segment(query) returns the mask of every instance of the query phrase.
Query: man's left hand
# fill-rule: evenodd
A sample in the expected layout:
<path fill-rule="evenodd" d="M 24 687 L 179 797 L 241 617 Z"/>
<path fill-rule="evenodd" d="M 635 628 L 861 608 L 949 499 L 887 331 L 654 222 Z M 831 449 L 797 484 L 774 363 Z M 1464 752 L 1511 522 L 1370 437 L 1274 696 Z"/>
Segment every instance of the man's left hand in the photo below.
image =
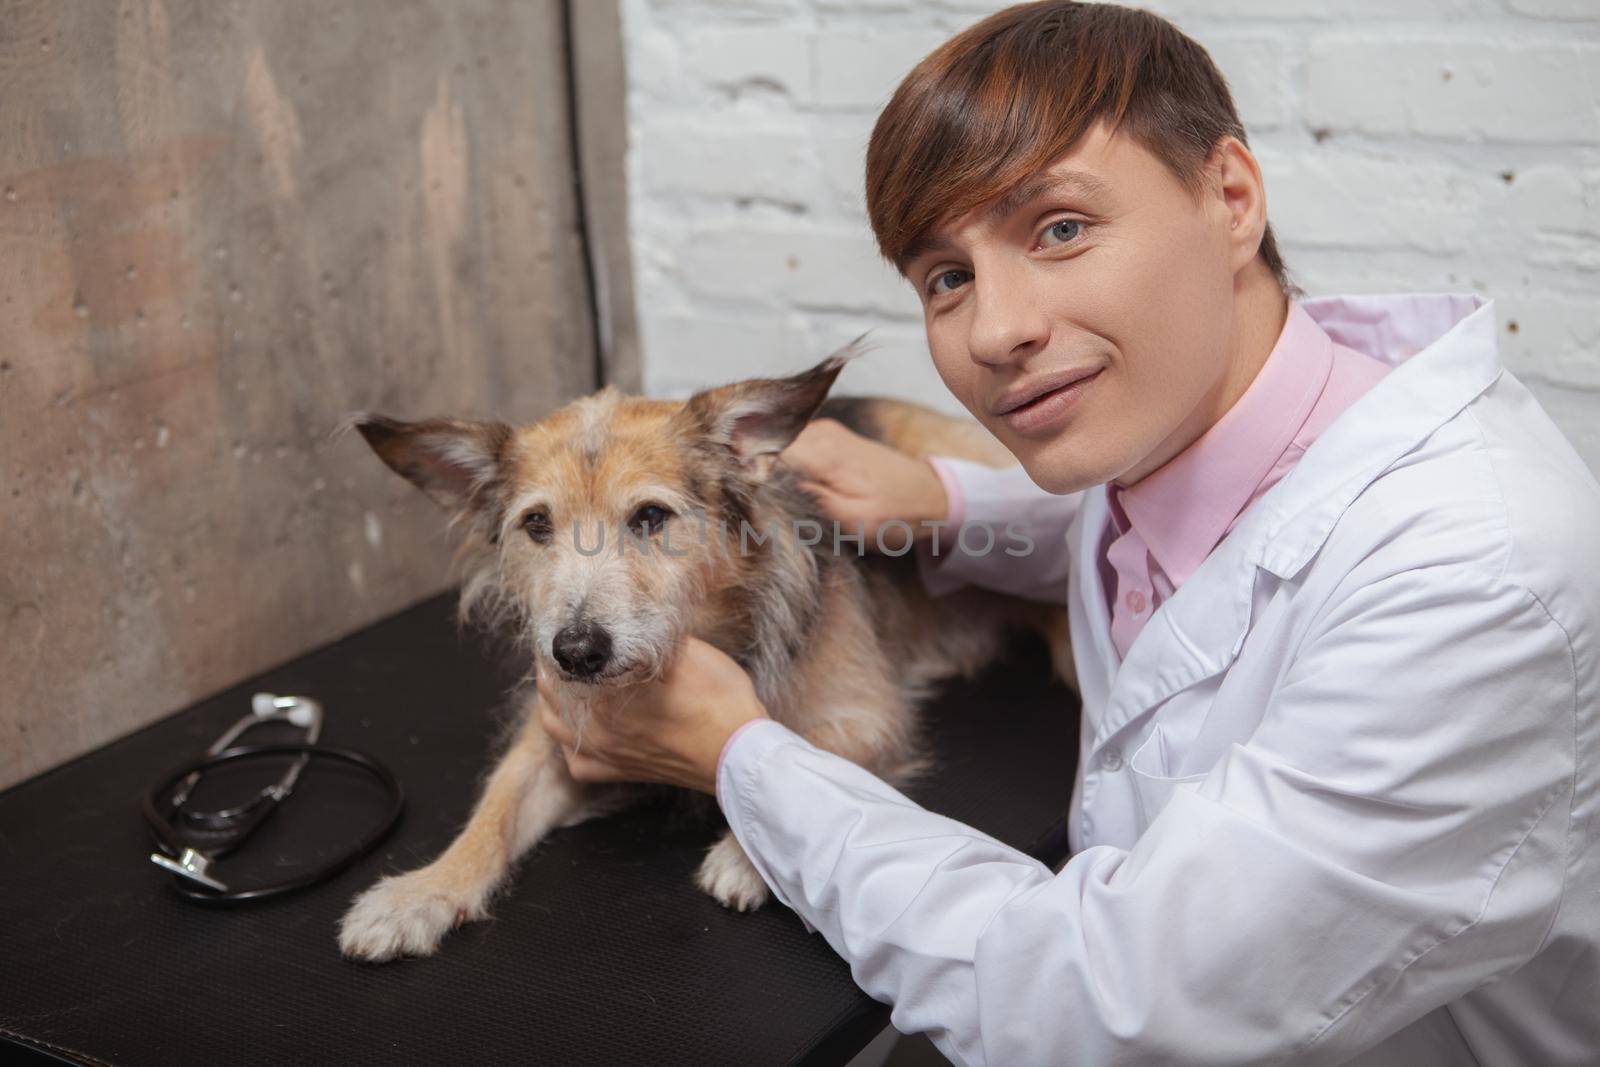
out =
<path fill-rule="evenodd" d="M 747 674 L 733 659 L 706 642 L 689 637 L 661 679 L 614 693 L 597 689 L 580 737 L 560 714 L 561 686 L 541 671 L 538 679 L 543 727 L 564 751 L 573 778 L 583 782 L 642 782 L 674 785 L 714 794 L 719 757 L 727 740 L 742 724 L 768 716 Z"/>

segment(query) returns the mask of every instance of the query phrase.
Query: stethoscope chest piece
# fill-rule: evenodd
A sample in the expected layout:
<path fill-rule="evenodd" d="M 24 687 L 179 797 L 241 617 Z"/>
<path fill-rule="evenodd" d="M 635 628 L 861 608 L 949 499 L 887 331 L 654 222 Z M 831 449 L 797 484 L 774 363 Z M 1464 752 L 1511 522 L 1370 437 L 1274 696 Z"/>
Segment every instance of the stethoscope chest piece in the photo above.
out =
<path fill-rule="evenodd" d="M 173 872 L 219 893 L 228 893 L 228 887 L 208 874 L 212 859 L 204 853 L 189 847 L 184 847 L 176 858 L 160 851 L 150 853 L 150 861 Z"/>

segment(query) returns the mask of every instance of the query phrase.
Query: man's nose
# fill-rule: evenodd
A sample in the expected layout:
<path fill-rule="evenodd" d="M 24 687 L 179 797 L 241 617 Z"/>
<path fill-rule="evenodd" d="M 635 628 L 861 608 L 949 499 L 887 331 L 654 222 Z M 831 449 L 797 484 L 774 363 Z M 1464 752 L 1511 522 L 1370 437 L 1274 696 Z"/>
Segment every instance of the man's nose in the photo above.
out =
<path fill-rule="evenodd" d="M 988 366 L 1000 366 L 1025 356 L 1045 346 L 1049 338 L 1049 321 L 1038 295 L 1028 283 L 1029 271 L 995 263 L 977 272 L 972 280 L 974 307 L 969 326 L 968 347 L 973 360 Z"/>
<path fill-rule="evenodd" d="M 552 643 L 553 656 L 562 669 L 577 678 L 592 678 L 600 674 L 612 657 L 612 640 L 607 630 L 591 622 L 580 622 L 565 627 L 556 633 Z"/>

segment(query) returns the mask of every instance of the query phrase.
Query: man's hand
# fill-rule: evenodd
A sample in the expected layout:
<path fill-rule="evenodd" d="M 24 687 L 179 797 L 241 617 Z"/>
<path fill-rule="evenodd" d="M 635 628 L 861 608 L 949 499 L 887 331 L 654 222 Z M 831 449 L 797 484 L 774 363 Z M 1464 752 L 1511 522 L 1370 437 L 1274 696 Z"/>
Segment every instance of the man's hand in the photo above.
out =
<path fill-rule="evenodd" d="M 538 677 L 543 727 L 564 750 L 571 775 L 580 782 L 641 782 L 669 784 L 715 794 L 719 756 L 728 738 L 744 723 L 768 717 L 748 675 L 733 659 L 706 642 L 689 637 L 662 678 L 613 695 L 600 689 L 579 736 L 560 714 L 560 688 L 542 671 Z"/>
<path fill-rule="evenodd" d="M 942 484 L 932 465 L 853 432 L 834 419 L 813 419 L 781 455 L 780 460 L 800 474 L 802 487 L 816 497 L 823 511 L 840 524 L 841 531 L 851 533 L 863 528 L 867 547 L 877 547 L 879 530 L 892 519 L 908 523 L 916 540 L 930 538 L 933 529 L 921 523 L 945 521 L 950 507 Z M 904 531 L 893 527 L 883 535 L 886 549 L 902 548 Z"/>

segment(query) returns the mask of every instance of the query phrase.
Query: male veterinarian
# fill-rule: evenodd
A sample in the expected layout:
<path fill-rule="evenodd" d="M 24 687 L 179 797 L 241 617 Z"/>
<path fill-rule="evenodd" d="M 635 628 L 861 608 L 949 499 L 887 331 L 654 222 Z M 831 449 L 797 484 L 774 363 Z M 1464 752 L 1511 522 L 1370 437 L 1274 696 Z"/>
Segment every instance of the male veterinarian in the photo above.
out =
<path fill-rule="evenodd" d="M 842 522 L 1030 520 L 1039 546 L 1030 558 L 923 554 L 925 581 L 937 590 L 968 583 L 1068 601 L 1083 708 L 1081 752 L 1069 816 L 1074 855 L 1057 874 L 974 830 L 921 809 L 873 777 L 770 722 L 733 661 L 697 642 L 622 718 L 594 723 L 572 766 L 579 777 L 657 779 L 715 792 L 739 840 L 778 896 L 825 936 L 902 1031 L 925 1031 L 956 1062 L 997 1066 L 1085 1063 L 1600 1064 L 1600 487 L 1528 392 L 1498 361 L 1493 307 L 1464 295 L 1289 299 L 1259 173 L 1223 81 L 1202 49 L 1155 16 L 1111 6 L 1046 3 L 1003 11 L 943 45 L 908 76 L 877 123 L 867 161 L 868 211 L 882 250 L 923 297 L 930 352 L 946 385 L 1021 461 L 1016 473 L 911 459 L 820 421 L 784 453 Z"/>

